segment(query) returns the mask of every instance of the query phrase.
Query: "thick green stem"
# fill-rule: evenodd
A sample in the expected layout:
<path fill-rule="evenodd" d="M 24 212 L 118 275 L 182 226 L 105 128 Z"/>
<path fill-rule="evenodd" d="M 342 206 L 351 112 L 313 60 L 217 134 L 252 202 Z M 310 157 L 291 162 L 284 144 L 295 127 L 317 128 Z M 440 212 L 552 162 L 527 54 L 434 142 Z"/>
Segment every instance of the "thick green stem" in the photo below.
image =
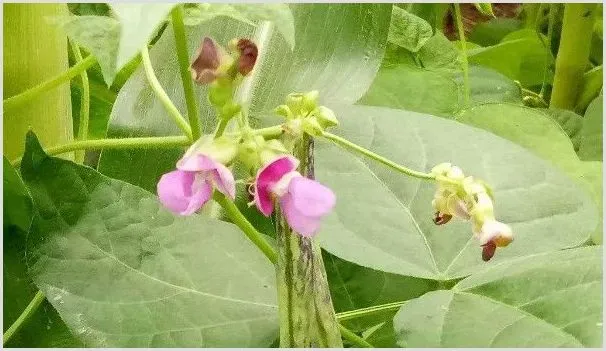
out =
<path fill-rule="evenodd" d="M 183 5 L 179 4 L 173 9 L 171 14 L 172 18 L 172 23 L 174 34 L 180 71 L 185 97 L 187 107 L 189 123 L 191 128 L 193 140 L 196 140 L 200 138 L 201 134 L 199 116 L 193 85 L 189 69 L 189 58 L 185 32 L 184 19 L 183 21 L 184 15 Z"/>
<path fill-rule="evenodd" d="M 82 141 L 77 141 L 45 149 L 45 152 L 49 155 L 56 155 L 77 150 L 100 149 L 119 149 L 142 148 L 172 148 L 182 146 L 189 146 L 191 142 L 186 136 L 167 136 L 165 137 L 150 137 L 103 139 L 94 139 Z M 15 166 L 19 165 L 22 159 L 20 158 L 10 162 Z"/>
<path fill-rule="evenodd" d="M 458 31 L 459 39 L 461 46 L 462 51 L 461 55 L 462 61 L 462 67 L 464 75 L 464 100 L 465 106 L 469 106 L 470 92 L 468 62 L 466 46 L 466 42 L 464 29 L 460 7 L 459 3 L 455 3 L 454 5 L 455 18 Z"/>
<path fill-rule="evenodd" d="M 214 138 L 217 138 L 221 136 L 224 132 L 228 124 L 229 120 L 224 118 L 220 118 L 215 131 L 214 134 Z"/>
<path fill-rule="evenodd" d="M 80 76 L 81 77 L 82 89 L 80 111 L 79 125 L 77 139 L 80 141 L 86 140 L 88 136 L 89 117 L 90 101 L 90 89 L 87 71 L 83 71 Z M 78 63 L 82 62 L 82 56 L 78 45 L 74 42 L 71 43 L 73 53 L 76 61 Z M 85 156 L 85 150 L 80 150 L 75 153 L 75 163 L 83 163 Z"/>
<path fill-rule="evenodd" d="M 264 239 L 262 234 L 258 232 L 250 222 L 246 218 L 232 201 L 219 192 L 215 192 L 213 197 L 225 211 L 234 224 L 240 228 L 245 234 L 265 255 L 274 265 L 277 261 L 277 254 L 273 247 Z"/>
<path fill-rule="evenodd" d="M 31 316 L 44 301 L 46 296 L 39 290 L 34 297 L 25 309 L 13 324 L 4 332 L 3 337 L 3 345 L 6 345 L 12 337 L 23 325 Z"/>
<path fill-rule="evenodd" d="M 276 266 L 278 290 L 280 325 L 280 347 L 343 347 L 340 328 L 336 318 L 331 298 L 320 248 L 317 242 L 311 238 L 301 236 L 290 228 L 281 210 L 276 209 L 275 219 L 278 248 L 278 261 Z M 294 154 L 301 162 L 298 172 L 313 179 L 313 140 L 306 135 L 301 142 L 296 143 Z M 353 333 L 343 332 L 344 337 L 351 337 Z"/>
<path fill-rule="evenodd" d="M 563 24 L 559 48 L 555 66 L 555 73 L 551 98 L 550 107 L 572 110 L 574 109 L 583 79 L 583 75 L 588 64 L 591 45 L 591 40 L 595 14 L 597 4 L 565 3 Z"/>
<path fill-rule="evenodd" d="M 193 141 L 192 131 L 188 123 L 181 114 L 171 100 L 162 87 L 155 74 L 149 56 L 149 52 L 146 46 L 141 51 L 142 60 L 147 78 L 155 94 L 160 100 L 169 114 L 178 126 L 189 139 Z"/>
<path fill-rule="evenodd" d="M 50 146 L 69 142 L 73 137 L 73 122 L 71 116 L 71 96 L 68 82 L 95 62 L 93 58 L 88 58 L 70 69 L 68 62 L 68 43 L 66 34 L 61 28 L 46 21 L 47 17 L 70 15 L 66 4 L 11 3 L 3 5 L 3 100 L 3 153 L 10 160 L 23 154 L 25 136 L 30 129 L 35 131 L 42 142 Z"/>

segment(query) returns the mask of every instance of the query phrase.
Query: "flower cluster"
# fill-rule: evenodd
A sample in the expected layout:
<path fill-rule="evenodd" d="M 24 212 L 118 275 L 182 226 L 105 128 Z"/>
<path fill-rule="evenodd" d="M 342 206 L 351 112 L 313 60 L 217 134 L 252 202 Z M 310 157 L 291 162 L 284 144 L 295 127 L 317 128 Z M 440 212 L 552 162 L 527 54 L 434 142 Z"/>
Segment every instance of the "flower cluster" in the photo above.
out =
<path fill-rule="evenodd" d="M 176 170 L 163 175 L 157 185 L 158 196 L 163 205 L 173 212 L 182 215 L 190 215 L 201 209 L 212 197 L 215 190 L 234 201 L 236 193 L 236 181 L 228 166 L 239 160 L 255 176 L 252 185 L 254 201 L 252 202 L 263 215 L 270 216 L 273 212 L 275 204 L 279 206 L 288 224 L 295 232 L 308 237 L 319 232 L 321 220 L 335 207 L 336 198 L 331 190 L 314 180 L 306 178 L 297 171 L 300 161 L 292 156 L 293 142 L 298 140 L 305 133 L 316 135 L 329 126 L 338 124 L 331 110 L 317 104 L 318 91 L 308 93 L 288 95 L 286 105 L 282 105 L 275 111 L 286 118 L 286 122 L 282 127 L 284 131 L 281 140 L 273 139 L 266 140 L 262 135 L 256 135 L 246 128 L 233 136 L 221 136 L 223 129 L 212 136 L 204 136 L 190 147 L 176 165 Z M 201 84 L 209 85 L 209 100 L 217 109 L 220 118 L 224 123 L 241 112 L 241 108 L 233 99 L 234 90 L 239 81 L 253 70 L 258 52 L 256 45 L 247 39 L 232 40 L 229 45 L 229 53 L 210 38 L 204 38 L 190 67 L 192 79 Z"/>
<path fill-rule="evenodd" d="M 510 244 L 513 240 L 512 230 L 509 226 L 495 219 L 492 193 L 489 187 L 484 183 L 471 177 L 465 177 L 461 169 L 448 163 L 443 163 L 434 167 L 431 172 L 436 178 L 438 185 L 432 203 L 435 211 L 434 224 L 443 225 L 450 221 L 454 216 L 471 222 L 473 235 L 478 239 L 483 248 L 482 257 L 485 262 L 493 257 L 497 247 L 504 247 Z"/>
<path fill-rule="evenodd" d="M 190 215 L 196 212 L 210 200 L 215 189 L 231 199 L 235 199 L 235 182 L 233 174 L 226 166 L 231 163 L 235 155 L 235 142 L 230 143 L 226 137 L 217 139 L 204 139 L 193 145 L 177 163 L 175 170 L 163 175 L 157 185 L 158 196 L 163 205 L 175 213 L 182 215 Z M 336 201 L 334 193 L 328 188 L 317 182 L 301 175 L 297 170 L 300 161 L 289 155 L 276 155 L 258 170 L 253 184 L 254 194 L 254 203 L 260 212 L 266 216 L 272 215 L 274 202 L 278 203 L 290 227 L 303 236 L 312 236 L 318 232 L 322 218 L 332 210 Z"/>

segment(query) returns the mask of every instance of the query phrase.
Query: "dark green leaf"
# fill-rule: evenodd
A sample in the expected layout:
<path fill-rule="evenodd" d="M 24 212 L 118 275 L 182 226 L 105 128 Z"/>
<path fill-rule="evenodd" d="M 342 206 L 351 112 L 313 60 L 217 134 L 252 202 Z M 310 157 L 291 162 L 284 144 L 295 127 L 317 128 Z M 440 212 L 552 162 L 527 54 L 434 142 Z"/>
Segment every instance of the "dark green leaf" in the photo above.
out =
<path fill-rule="evenodd" d="M 562 129 L 570 138 L 576 152 L 580 147 L 581 138 L 580 132 L 582 127 L 583 121 L 583 117 L 571 111 L 567 110 L 554 108 L 548 109 L 541 109 L 541 111 L 545 112 L 548 116 L 558 123 Z"/>
<path fill-rule="evenodd" d="M 28 231 L 31 223 L 32 207 L 32 200 L 20 177 L 6 157 L 3 157 L 3 229 L 13 226 L 24 232 Z"/>
<path fill-rule="evenodd" d="M 29 134 L 27 144 L 27 150 L 22 163 L 22 175 L 31 192 L 37 210 L 27 244 L 27 261 L 29 272 L 37 287 L 41 289 L 69 327 L 87 346 L 108 347 L 173 347 L 268 346 L 277 336 L 277 317 L 275 272 L 271 264 L 235 226 L 202 216 L 176 217 L 161 207 L 155 196 L 135 186 L 105 177 L 92 169 L 45 155 L 34 135 Z"/>
<path fill-rule="evenodd" d="M 400 347 L 442 347 L 451 348 L 496 347 L 508 348 L 519 347 L 602 347 L 602 247 L 589 247 L 533 256 L 493 266 L 460 282 L 450 291 L 437 291 L 429 293 L 404 305 L 393 320 Z"/>

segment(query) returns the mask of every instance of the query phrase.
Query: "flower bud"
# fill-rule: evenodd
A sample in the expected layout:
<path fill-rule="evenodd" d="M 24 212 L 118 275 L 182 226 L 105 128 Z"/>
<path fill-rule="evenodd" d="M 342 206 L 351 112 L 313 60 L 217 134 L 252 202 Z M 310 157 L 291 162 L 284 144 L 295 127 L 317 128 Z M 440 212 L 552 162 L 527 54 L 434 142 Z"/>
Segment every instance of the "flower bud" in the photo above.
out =
<path fill-rule="evenodd" d="M 224 164 L 229 164 L 233 159 L 236 156 L 238 147 L 236 140 L 225 135 L 215 139 L 212 135 L 204 135 L 189 147 L 184 156 L 184 158 L 197 154 L 205 154 L 218 162 Z"/>
<path fill-rule="evenodd" d="M 288 106 L 286 105 L 279 105 L 274 111 L 277 115 L 282 116 L 286 119 L 289 120 L 293 118 L 294 116 L 292 112 Z"/>
<path fill-rule="evenodd" d="M 313 114 L 318 122 L 322 127 L 324 129 L 331 127 L 338 126 L 339 123 L 333 111 L 328 108 L 323 106 L 319 106 L 312 114 Z"/>
<path fill-rule="evenodd" d="M 302 112 L 305 116 L 317 108 L 317 102 L 319 95 L 319 91 L 315 90 L 303 94 L 302 99 Z"/>
<path fill-rule="evenodd" d="M 302 119 L 302 128 L 304 132 L 312 136 L 322 136 L 323 132 L 323 128 L 318 122 L 315 118 L 306 118 Z"/>

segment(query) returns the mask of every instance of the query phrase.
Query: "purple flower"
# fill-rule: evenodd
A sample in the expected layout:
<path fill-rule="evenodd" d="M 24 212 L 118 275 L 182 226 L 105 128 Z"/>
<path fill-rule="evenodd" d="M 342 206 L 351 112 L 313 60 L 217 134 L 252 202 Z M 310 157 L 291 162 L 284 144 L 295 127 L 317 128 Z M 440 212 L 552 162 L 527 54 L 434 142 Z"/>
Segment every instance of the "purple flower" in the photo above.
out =
<path fill-rule="evenodd" d="M 198 153 L 190 156 L 186 156 L 177 162 L 177 170 L 164 174 L 158 183 L 157 188 L 158 195 L 160 200 L 163 205 L 173 212 L 182 215 L 191 215 L 202 207 L 212 196 L 214 188 L 232 199 L 235 199 L 235 180 L 230 170 L 222 164 L 203 154 Z"/>
<path fill-rule="evenodd" d="M 258 172 L 255 185 L 254 199 L 257 207 L 265 216 L 269 216 L 273 211 L 273 197 L 279 198 L 281 208 L 289 225 L 297 232 L 306 237 L 312 236 L 319 230 L 321 218 L 331 211 L 336 201 L 334 193 L 328 188 L 313 180 L 304 177 L 296 171 L 300 161 L 291 156 L 282 156 L 269 163 Z"/>

